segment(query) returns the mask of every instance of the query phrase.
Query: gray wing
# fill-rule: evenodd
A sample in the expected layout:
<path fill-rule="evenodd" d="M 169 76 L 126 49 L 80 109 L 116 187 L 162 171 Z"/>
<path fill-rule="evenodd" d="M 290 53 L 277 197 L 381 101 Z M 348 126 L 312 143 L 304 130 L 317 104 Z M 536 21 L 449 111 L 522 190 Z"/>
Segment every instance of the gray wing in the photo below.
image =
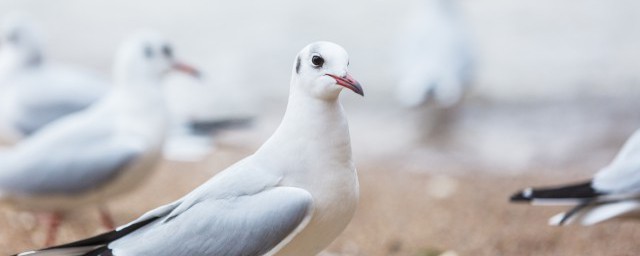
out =
<path fill-rule="evenodd" d="M 106 83 L 97 78 L 93 77 L 77 72 L 72 72 L 66 69 L 54 68 L 49 68 L 31 76 L 24 77 L 16 82 L 15 86 L 19 86 L 17 95 L 19 104 L 19 114 L 15 122 L 15 126 L 23 133 L 29 135 L 37 131 L 53 121 L 70 114 L 85 109 L 105 95 L 108 87 Z"/>
<path fill-rule="evenodd" d="M 203 200 L 190 207 L 177 215 L 169 215 L 168 219 L 159 220 L 113 242 L 109 246 L 115 255 L 262 255 L 276 248 L 281 242 L 285 241 L 306 225 L 311 214 L 312 196 L 306 191 L 298 188 L 286 187 L 275 187 L 253 195 L 246 195 L 232 198 Z"/>
<path fill-rule="evenodd" d="M 20 116 L 15 121 L 15 127 L 21 132 L 26 135 L 31 135 L 46 125 L 62 117 L 84 109 L 91 104 L 88 102 L 82 102 L 60 101 L 58 102 L 39 102 L 35 104 L 23 104 L 22 107 Z"/>
<path fill-rule="evenodd" d="M 144 152 L 144 148 L 115 139 L 111 131 L 103 126 L 97 125 L 98 127 L 83 129 L 70 129 L 59 134 L 42 134 L 45 136 L 37 136 L 23 145 L 19 145 L 15 150 L 3 154 L 0 159 L 0 190 L 6 194 L 27 195 L 75 194 L 99 187 L 118 175 L 120 171 Z"/>

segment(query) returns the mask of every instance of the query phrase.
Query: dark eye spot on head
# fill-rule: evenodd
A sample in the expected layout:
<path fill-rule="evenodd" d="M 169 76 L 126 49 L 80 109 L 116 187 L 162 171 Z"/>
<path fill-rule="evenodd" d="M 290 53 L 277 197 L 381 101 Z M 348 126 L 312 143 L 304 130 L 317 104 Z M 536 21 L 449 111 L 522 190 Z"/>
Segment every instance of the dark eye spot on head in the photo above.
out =
<path fill-rule="evenodd" d="M 296 71 L 296 73 L 299 73 L 300 70 L 301 60 L 299 55 L 296 61 L 295 67 Z"/>
<path fill-rule="evenodd" d="M 318 55 L 313 55 L 312 58 L 311 63 L 312 61 L 313 66 L 317 68 L 322 67 L 325 61 L 322 57 Z"/>
<path fill-rule="evenodd" d="M 148 58 L 153 58 L 154 52 L 153 54 L 153 50 L 151 46 L 147 45 L 146 47 L 145 45 L 144 53 L 147 59 Z"/>
<path fill-rule="evenodd" d="M 165 57 L 169 58 L 169 59 L 173 58 L 173 51 L 171 47 L 167 45 L 164 45 L 162 49 L 162 51 Z"/>

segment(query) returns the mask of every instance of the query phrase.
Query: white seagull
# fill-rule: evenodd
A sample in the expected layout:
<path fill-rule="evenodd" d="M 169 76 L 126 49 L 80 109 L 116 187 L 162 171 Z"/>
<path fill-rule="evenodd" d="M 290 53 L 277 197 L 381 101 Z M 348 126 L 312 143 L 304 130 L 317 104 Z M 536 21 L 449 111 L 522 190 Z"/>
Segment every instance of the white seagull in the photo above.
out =
<path fill-rule="evenodd" d="M 414 13 L 409 15 L 406 26 L 401 31 L 397 61 L 398 72 L 401 76 L 396 91 L 398 101 L 406 107 L 415 107 L 425 103 L 432 99 L 437 105 L 445 108 L 453 106 L 461 99 L 471 80 L 473 58 L 465 28 L 454 2 L 450 0 L 422 0 L 420 5 L 415 8 Z"/>
<path fill-rule="evenodd" d="M 351 153 L 349 130 L 343 109 L 338 99 L 341 88 L 347 88 L 362 95 L 362 88 L 347 72 L 349 62 L 347 52 L 341 47 L 331 42 L 317 42 L 305 47 L 297 56 L 291 78 L 289 102 L 283 120 L 273 135 L 252 155 L 231 166 L 179 200 L 150 211 L 138 219 L 112 232 L 69 244 L 33 252 L 27 252 L 19 255 L 191 255 L 315 255 L 332 242 L 348 224 L 355 211 L 359 193 L 357 176 Z"/>
<path fill-rule="evenodd" d="M 37 30 L 25 15 L 14 13 L 4 18 L 0 28 L 0 138 L 5 142 L 14 143 L 36 132 L 46 125 L 59 118 L 86 108 L 105 95 L 109 88 L 107 81 L 86 70 L 57 65 L 47 61 Z"/>
<path fill-rule="evenodd" d="M 144 180 L 161 157 L 161 150 L 165 138 L 168 117 L 161 87 L 161 79 L 169 70 L 176 69 L 196 74 L 195 70 L 174 60 L 171 47 L 165 39 L 153 33 L 144 33 L 129 39 L 119 50 L 114 69 L 116 82 L 111 92 L 104 98 L 87 109 L 58 120 L 13 148 L 0 153 L 0 201 L 26 210 L 48 213 L 49 225 L 47 244 L 51 245 L 55 240 L 56 230 L 64 212 L 88 205 L 101 205 L 113 197 L 131 190 Z M 112 226 L 111 218 L 102 207 L 101 212 L 105 226 Z"/>
<path fill-rule="evenodd" d="M 603 168 L 589 181 L 550 188 L 535 189 L 529 188 L 517 193 L 511 197 L 511 202 L 528 202 L 534 205 L 569 205 L 575 207 L 565 213 L 560 213 L 549 220 L 549 225 L 565 225 L 576 221 L 583 225 L 592 225 L 617 217 L 640 217 L 640 130 L 637 130 L 625 144 L 623 148 L 609 165 Z"/>
<path fill-rule="evenodd" d="M 165 159 L 172 161 L 185 162 L 197 162 L 201 161 L 215 150 L 215 142 L 214 137 L 219 133 L 232 130 L 247 129 L 252 126 L 253 118 L 244 116 L 232 117 L 225 117 L 217 119 L 207 120 L 183 120 L 178 118 L 174 115 L 172 121 L 171 129 L 163 150 Z"/>

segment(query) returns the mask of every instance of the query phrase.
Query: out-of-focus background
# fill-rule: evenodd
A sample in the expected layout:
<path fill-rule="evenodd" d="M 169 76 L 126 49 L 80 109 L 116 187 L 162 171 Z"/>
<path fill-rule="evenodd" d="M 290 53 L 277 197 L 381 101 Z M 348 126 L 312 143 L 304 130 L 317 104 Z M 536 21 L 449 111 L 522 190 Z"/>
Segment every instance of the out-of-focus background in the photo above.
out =
<path fill-rule="evenodd" d="M 65 0 L 57 1 L 1 0 L 0 15 L 18 10 L 29 14 L 44 34 L 47 58 L 96 70 L 109 78 L 116 48 L 125 37 L 145 27 L 158 30 L 174 42 L 177 56 L 204 70 L 206 86 L 196 86 L 182 76 L 171 77 L 167 91 L 176 98 L 186 98 L 197 106 L 175 106 L 195 115 L 256 115 L 256 124 L 250 129 L 224 133 L 217 138 L 217 150 L 200 163 L 180 163 L 167 161 L 139 191 L 110 205 L 118 224 L 126 223 L 146 211 L 182 196 L 222 169 L 254 151 L 274 131 L 284 111 L 294 56 L 305 44 L 322 39 L 342 44 L 350 54 L 352 74 L 363 84 L 366 98 L 347 93 L 341 96 L 350 121 L 354 155 L 359 170 L 362 199 L 355 217 L 344 233 L 324 253 L 330 255 L 636 255 L 640 250 L 635 238 L 640 235 L 638 223 L 614 221 L 591 227 L 547 227 L 547 218 L 563 208 L 533 208 L 507 203 L 511 193 L 522 187 L 586 179 L 610 161 L 627 137 L 640 126 L 640 2 L 628 0 L 507 1 L 499 0 L 451 0 L 448 11 L 455 12 L 468 39 L 474 67 L 469 91 L 458 105 L 446 110 L 429 104 L 415 108 L 401 107 L 394 94 L 403 73 L 396 66 L 407 23 L 436 0 L 387 1 L 220 1 L 186 0 L 181 1 Z M 0 255 L 41 246 L 43 233 L 34 231 L 33 216 L 2 209 L 0 216 Z M 61 243 L 101 232 L 91 214 L 78 214 L 62 227 Z"/>

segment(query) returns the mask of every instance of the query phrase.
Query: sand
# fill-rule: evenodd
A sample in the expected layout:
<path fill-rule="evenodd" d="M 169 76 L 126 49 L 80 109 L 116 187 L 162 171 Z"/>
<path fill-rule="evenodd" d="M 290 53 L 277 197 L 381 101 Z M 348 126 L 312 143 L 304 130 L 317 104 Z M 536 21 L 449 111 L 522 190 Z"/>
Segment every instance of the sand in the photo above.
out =
<path fill-rule="evenodd" d="M 559 173 L 546 177 L 539 175 L 489 175 L 485 173 L 448 175 L 445 170 L 417 172 L 397 169 L 399 163 L 390 161 L 358 163 L 361 186 L 361 202 L 354 218 L 345 231 L 323 254 L 328 255 L 409 255 L 413 256 L 450 255 L 635 255 L 640 249 L 636 239 L 640 234 L 639 224 L 631 221 L 611 221 L 592 227 L 550 227 L 546 225 L 547 218 L 560 211 L 563 207 L 534 207 L 510 204 L 507 200 L 511 193 L 522 187 L 538 184 L 560 183 L 577 179 L 575 173 L 552 170 L 538 170 L 542 173 Z M 220 170 L 250 153 L 252 149 L 241 147 L 223 147 L 202 163 L 195 164 L 168 162 L 163 163 L 155 175 L 138 190 L 109 204 L 117 223 L 124 224 L 146 211 L 180 197 L 200 184 Z M 45 231 L 30 214 L 2 209 L 0 216 L 0 256 L 42 246 Z M 70 213 L 61 228 L 59 243 L 68 242 L 105 231 L 99 224 L 97 210 L 89 208 Z"/>

